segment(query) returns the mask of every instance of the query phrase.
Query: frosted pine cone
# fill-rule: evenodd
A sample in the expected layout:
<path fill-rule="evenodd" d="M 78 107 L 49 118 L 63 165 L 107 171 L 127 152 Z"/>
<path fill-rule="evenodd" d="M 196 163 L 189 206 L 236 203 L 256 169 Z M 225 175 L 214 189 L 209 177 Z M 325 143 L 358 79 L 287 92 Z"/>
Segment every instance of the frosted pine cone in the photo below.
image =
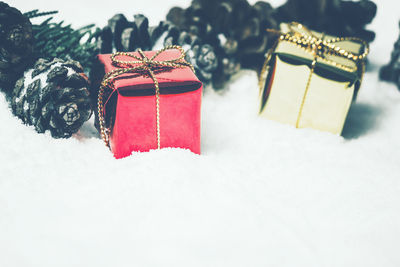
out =
<path fill-rule="evenodd" d="M 105 54 L 105 53 L 122 52 L 122 51 L 126 52 L 133 51 L 139 48 L 146 51 L 151 49 L 153 44 L 152 45 L 149 30 L 148 19 L 144 16 L 139 14 L 134 16 L 134 21 L 132 22 L 128 21 L 124 15 L 120 14 L 115 14 L 112 18 L 108 20 L 108 25 L 102 29 L 97 38 L 97 42 L 100 53 Z"/>
<path fill-rule="evenodd" d="M 278 24 L 274 17 L 274 10 L 271 5 L 265 2 L 258 2 L 252 6 L 245 0 L 223 0 L 219 1 L 207 0 L 193 0 L 191 4 L 188 8 L 184 9 L 177 7 L 172 8 L 167 15 L 167 20 L 173 24 L 181 31 L 186 31 L 190 34 L 196 35 L 202 43 L 210 45 L 213 49 L 218 60 L 218 67 L 212 72 L 214 89 L 222 88 L 232 75 L 242 67 L 256 69 L 260 69 L 264 60 L 264 55 L 268 49 L 275 41 L 275 37 L 270 39 L 265 29 L 270 28 L 277 28 Z"/>
<path fill-rule="evenodd" d="M 139 49 L 146 51 L 160 49 L 164 46 L 173 45 L 181 45 L 187 52 L 186 61 L 192 63 L 199 78 L 205 84 L 210 83 L 213 77 L 213 73 L 217 67 L 218 61 L 213 48 L 209 45 L 205 45 L 195 34 L 180 30 L 175 26 L 168 22 L 160 22 L 157 26 L 149 27 L 148 19 L 143 15 L 140 14 L 134 15 L 134 21 L 128 21 L 124 15 L 120 14 L 116 14 L 108 21 L 108 25 L 102 29 L 97 38 L 97 44 L 101 53 L 112 53 L 118 51 L 130 52 Z"/>
<path fill-rule="evenodd" d="M 287 0 L 287 2 L 277 10 L 277 20 L 285 22 L 290 22 L 295 21 L 303 24 L 315 30 L 336 36 L 353 37 L 358 37 L 368 42 L 372 42 L 375 37 L 375 33 L 365 29 L 366 25 L 370 23 L 376 15 L 377 7 L 375 3 L 369 0 L 350 1 L 336 0 Z"/>
<path fill-rule="evenodd" d="M 192 64 L 198 77 L 204 84 L 208 84 L 212 81 L 214 73 L 218 65 L 218 59 L 212 46 L 207 44 L 203 44 L 199 38 L 195 35 L 189 33 L 185 31 L 179 31 L 177 27 L 173 25 L 168 25 L 167 33 L 164 42 L 164 46 L 173 45 L 178 45 L 183 47 L 187 51 L 186 58 L 187 61 Z"/>
<path fill-rule="evenodd" d="M 15 8 L 11 7 L 4 2 L 0 2 L 0 90 L 7 92 L 12 90 L 16 80 L 21 76 L 27 66 L 32 62 L 33 46 L 32 26 L 28 18 L 27 18 L 19 11 Z"/>
<path fill-rule="evenodd" d="M 55 59 L 51 62 L 44 59 L 39 59 L 36 63 L 33 69 L 28 70 L 22 78 L 17 81 L 12 96 L 11 102 L 13 113 L 18 117 L 26 124 L 34 126 L 37 132 L 43 133 L 48 129 L 54 138 L 67 138 L 79 130 L 83 123 L 89 119 L 92 113 L 89 95 L 89 83 L 87 77 L 83 74 L 83 70 L 80 64 L 75 61 L 64 61 L 60 59 Z"/>

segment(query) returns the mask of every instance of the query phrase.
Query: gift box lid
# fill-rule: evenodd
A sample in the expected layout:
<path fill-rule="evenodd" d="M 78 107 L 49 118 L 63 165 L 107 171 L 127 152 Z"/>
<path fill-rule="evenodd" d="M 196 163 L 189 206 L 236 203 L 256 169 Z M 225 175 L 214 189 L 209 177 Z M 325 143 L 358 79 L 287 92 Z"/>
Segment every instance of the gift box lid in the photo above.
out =
<path fill-rule="evenodd" d="M 360 63 L 340 56 L 327 53 L 322 53 L 317 58 L 315 68 L 315 72 L 325 77 L 335 75 L 330 79 L 337 80 L 355 81 L 359 79 L 362 73 L 359 66 Z M 296 45 L 295 43 L 284 40 L 283 41 L 279 41 L 274 51 L 274 54 L 284 61 L 296 65 L 306 65 L 310 66 L 314 60 L 314 55 L 312 50 Z M 344 40 L 333 43 L 337 46 L 347 51 L 357 55 L 362 54 L 366 48 L 362 43 L 348 40 Z M 297 27 L 294 29 L 299 35 L 310 36 L 310 32 L 315 37 L 322 40 L 330 40 L 338 38 L 336 37 L 313 31 L 310 31 L 304 27 Z M 294 30 L 291 24 L 283 23 L 280 26 L 282 34 L 288 33 Z"/>
<path fill-rule="evenodd" d="M 160 94 L 177 94 L 196 90 L 201 88 L 202 84 L 196 76 L 190 67 L 185 67 L 181 68 L 175 68 L 159 71 L 154 71 L 160 88 Z M 155 90 L 154 81 L 147 75 L 136 73 L 126 73 L 118 76 L 115 80 L 114 85 L 119 94 L 134 96 L 138 96 L 155 95 Z M 113 70 L 121 68 L 112 63 L 111 54 L 101 54 L 97 56 L 98 60 L 104 67 L 104 73 L 107 73 Z M 153 60 L 162 61 L 175 59 L 180 57 L 180 53 L 179 50 L 165 50 Z M 136 60 L 131 57 L 122 55 L 118 56 L 118 60 L 129 61 Z M 157 51 L 147 51 L 143 53 L 147 56 L 146 57 L 151 58 Z M 140 57 L 139 52 L 131 52 L 136 56 Z"/>

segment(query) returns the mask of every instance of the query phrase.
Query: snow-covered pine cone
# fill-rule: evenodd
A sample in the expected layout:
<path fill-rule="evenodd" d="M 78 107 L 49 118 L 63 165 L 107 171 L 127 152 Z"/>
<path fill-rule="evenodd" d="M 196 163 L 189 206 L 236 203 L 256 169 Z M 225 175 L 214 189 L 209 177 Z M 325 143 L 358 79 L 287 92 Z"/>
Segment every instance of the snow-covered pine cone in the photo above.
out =
<path fill-rule="evenodd" d="M 348 37 L 349 36 L 358 37 L 368 42 L 372 42 L 375 37 L 375 33 L 365 29 L 366 25 L 370 23 L 376 15 L 377 7 L 375 3 L 369 0 L 350 1 L 336 0 L 287 0 L 287 2 L 277 10 L 277 19 L 282 22 L 286 22 L 297 21 L 315 30 L 328 33 L 332 35 Z"/>
<path fill-rule="evenodd" d="M 211 82 L 213 77 L 213 74 L 216 69 L 218 65 L 218 60 L 211 45 L 207 44 L 199 45 L 193 45 L 188 51 L 186 56 L 186 60 L 193 65 L 197 76 L 203 83 L 207 84 Z"/>
<path fill-rule="evenodd" d="M 37 132 L 43 133 L 48 129 L 54 138 L 68 138 L 74 133 L 78 131 L 82 124 L 90 118 L 92 112 L 89 95 L 89 82 L 87 78 L 83 73 L 82 65 L 75 61 L 64 61 L 60 59 L 54 59 L 52 62 L 44 59 L 38 59 L 33 69 L 27 70 L 22 78 L 17 81 L 12 95 L 11 104 L 14 115 L 18 117 L 26 124 L 34 126 Z"/>
<path fill-rule="evenodd" d="M 193 0 L 191 4 L 188 8 L 184 9 L 177 7 L 172 8 L 167 15 L 167 20 L 178 27 L 179 30 L 194 34 L 203 42 L 212 46 L 218 59 L 218 67 L 213 74 L 213 84 L 215 88 L 221 88 L 231 75 L 238 71 L 240 67 L 260 69 L 264 61 L 264 55 L 267 50 L 275 41 L 275 37 L 270 39 L 265 29 L 268 28 L 277 28 L 278 24 L 273 17 L 274 9 L 267 2 L 258 2 L 252 6 L 245 0 L 224 0 L 220 1 L 202 0 Z"/>
<path fill-rule="evenodd" d="M 178 45 L 183 47 L 187 51 L 185 60 L 192 64 L 198 77 L 204 84 L 208 84 L 212 81 L 213 75 L 218 65 L 218 59 L 216 55 L 212 46 L 208 44 L 204 44 L 197 36 L 189 33 L 185 31 L 181 31 L 175 26 L 167 23 L 166 33 L 164 41 L 164 46 L 174 45 Z"/>
<path fill-rule="evenodd" d="M 145 16 L 139 14 L 134 16 L 134 22 L 128 21 L 126 17 L 122 14 L 117 14 L 108 20 L 108 25 L 103 28 L 98 36 L 97 40 L 98 48 L 102 54 L 118 52 L 125 52 L 134 51 L 140 48 L 143 50 L 150 50 L 153 45 L 150 38 L 148 20 Z"/>
<path fill-rule="evenodd" d="M 214 51 L 212 47 L 203 43 L 196 35 L 180 30 L 170 23 L 162 21 L 156 26 L 149 27 L 149 21 L 145 16 L 140 14 L 134 15 L 134 21 L 128 21 L 125 16 L 121 14 L 117 14 L 110 19 L 107 26 L 103 28 L 97 38 L 97 43 L 101 53 L 112 53 L 118 51 L 123 51 L 125 52 L 134 51 L 140 48 L 145 51 L 160 49 L 164 46 L 171 45 L 181 45 L 187 52 L 186 61 L 192 63 L 199 78 L 204 84 L 208 84 L 211 80 L 214 72 L 217 66 L 217 59 Z"/>
<path fill-rule="evenodd" d="M 1 1 L 0 3 L 0 89 L 8 93 L 12 90 L 16 80 L 20 77 L 28 65 L 32 63 L 33 43 L 32 26 L 28 18 L 27 18 L 18 10 Z"/>
<path fill-rule="evenodd" d="M 393 82 L 397 85 L 399 90 L 400 90 L 400 35 L 398 39 L 395 43 L 393 50 L 391 54 L 391 58 L 389 63 L 380 69 L 380 79 L 383 80 Z M 400 28 L 400 24 L 399 22 L 399 26 Z"/>

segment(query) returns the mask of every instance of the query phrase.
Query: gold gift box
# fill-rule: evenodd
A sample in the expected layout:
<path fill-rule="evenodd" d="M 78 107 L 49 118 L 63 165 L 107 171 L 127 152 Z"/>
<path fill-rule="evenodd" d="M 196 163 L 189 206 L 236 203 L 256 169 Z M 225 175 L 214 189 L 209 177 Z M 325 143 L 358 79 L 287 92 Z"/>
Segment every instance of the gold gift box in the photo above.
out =
<path fill-rule="evenodd" d="M 364 70 L 364 60 L 369 51 L 368 45 L 362 40 L 355 38 L 339 38 L 312 31 L 297 22 L 288 24 L 281 24 L 280 38 L 272 50 L 267 54 L 267 58 L 260 76 L 260 95 L 261 101 L 260 116 L 294 126 L 298 128 L 312 128 L 337 134 L 341 134 L 349 109 L 359 90 Z"/>

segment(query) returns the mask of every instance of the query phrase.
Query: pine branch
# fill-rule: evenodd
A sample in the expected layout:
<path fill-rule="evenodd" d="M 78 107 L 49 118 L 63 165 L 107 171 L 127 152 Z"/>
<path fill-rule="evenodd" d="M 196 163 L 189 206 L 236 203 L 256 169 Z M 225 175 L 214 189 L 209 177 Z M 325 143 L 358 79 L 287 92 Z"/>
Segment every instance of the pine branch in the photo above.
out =
<path fill-rule="evenodd" d="M 71 25 L 72 24 L 64 25 L 64 21 L 56 22 L 53 21 L 54 17 L 48 17 L 45 20 L 38 24 L 33 24 L 32 29 L 36 40 L 35 45 L 35 50 L 38 56 L 44 58 L 51 60 L 56 57 L 66 60 L 72 59 L 78 61 L 88 70 L 92 63 L 92 59 L 98 52 L 94 40 L 98 34 L 99 29 L 96 29 L 94 24 L 87 25 L 75 30 Z M 43 17 L 59 13 L 56 11 L 44 12 L 40 12 L 37 10 L 33 10 L 24 14 L 29 18 Z"/>

